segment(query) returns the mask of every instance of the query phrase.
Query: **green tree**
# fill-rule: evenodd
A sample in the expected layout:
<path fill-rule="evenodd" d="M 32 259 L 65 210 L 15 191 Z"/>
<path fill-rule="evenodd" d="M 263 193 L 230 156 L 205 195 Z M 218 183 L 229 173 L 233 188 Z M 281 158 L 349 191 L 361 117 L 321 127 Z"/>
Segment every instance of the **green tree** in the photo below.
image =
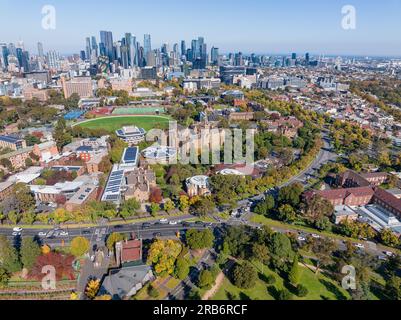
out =
<path fill-rule="evenodd" d="M 0 268 L 0 288 L 2 288 L 6 287 L 10 278 L 10 276 L 8 272 L 4 268 Z"/>
<path fill-rule="evenodd" d="M 178 258 L 176 262 L 175 271 L 175 277 L 181 280 L 182 280 L 186 279 L 189 274 L 190 270 L 190 266 L 188 262 L 185 258 Z"/>
<path fill-rule="evenodd" d="M 385 285 L 386 292 L 390 300 L 401 300 L 401 278 L 394 275 L 393 276 L 389 278 L 386 282 L 386 287 Z"/>
<path fill-rule="evenodd" d="M 72 136 L 66 131 L 67 125 L 66 127 L 66 122 L 64 118 L 60 118 L 57 123 L 55 129 L 53 136 L 60 151 L 65 145 L 66 145 L 72 142 Z"/>
<path fill-rule="evenodd" d="M 139 202 L 135 199 L 127 199 L 122 205 L 120 211 L 120 216 L 124 219 L 134 216 L 137 214 L 137 210 L 141 209 L 139 208 L 141 207 Z"/>
<path fill-rule="evenodd" d="M 35 200 L 31 192 L 29 187 L 25 184 L 21 183 L 19 183 L 14 186 L 13 190 L 13 194 L 15 197 L 17 201 L 18 212 L 20 213 L 29 211 L 34 208 L 35 204 Z"/>
<path fill-rule="evenodd" d="M 252 246 L 252 257 L 256 260 L 264 264 L 266 263 L 269 258 L 269 252 L 267 246 L 263 244 L 255 243 Z"/>
<path fill-rule="evenodd" d="M 291 284 L 295 285 L 294 286 L 298 285 L 300 278 L 300 272 L 298 263 L 299 263 L 298 259 L 298 255 L 296 255 L 294 259 L 292 267 L 288 276 L 288 278 Z"/>
<path fill-rule="evenodd" d="M 186 212 L 187 209 L 188 211 L 189 205 L 189 198 L 187 196 L 183 195 L 181 197 L 180 195 L 179 202 L 179 207 L 182 212 Z"/>
<path fill-rule="evenodd" d="M 21 264 L 19 260 L 18 253 L 16 249 L 9 241 L 6 236 L 0 235 L 0 267 L 5 269 L 8 273 L 13 273 L 21 270 Z"/>
<path fill-rule="evenodd" d="M 278 297 L 278 300 L 284 301 L 288 301 L 293 299 L 293 295 L 291 294 L 289 290 L 284 288 L 285 289 L 280 290 L 277 299 Z"/>
<path fill-rule="evenodd" d="M 196 250 L 210 248 L 213 246 L 214 238 L 215 240 L 213 233 L 210 229 L 200 230 L 199 230 L 192 229 L 187 231 L 186 236 L 186 241 L 189 247 L 192 249 Z"/>
<path fill-rule="evenodd" d="M 109 235 L 106 241 L 106 245 L 109 250 L 110 251 L 114 252 L 115 248 L 115 244 L 118 242 L 123 241 L 125 238 L 125 236 L 119 233 L 113 233 Z"/>
<path fill-rule="evenodd" d="M 295 183 L 293 184 L 285 187 L 281 189 L 280 189 L 279 193 L 278 200 L 280 204 L 288 204 L 296 208 L 300 203 L 300 198 L 304 190 L 303 186 L 299 183 Z"/>
<path fill-rule="evenodd" d="M 398 247 L 400 244 L 400 238 L 394 233 L 389 229 L 383 229 L 380 234 L 380 239 L 383 244 L 390 247 Z"/>
<path fill-rule="evenodd" d="M 175 206 L 173 202 L 170 199 L 168 200 L 164 203 L 164 210 L 169 213 L 171 213 L 175 208 Z"/>
<path fill-rule="evenodd" d="M 255 208 L 255 213 L 262 215 L 269 215 L 272 209 L 273 210 L 275 207 L 275 200 L 273 196 L 269 195 L 268 195 L 263 202 L 259 203 Z"/>
<path fill-rule="evenodd" d="M 257 277 L 258 277 L 257 272 L 250 262 L 245 261 L 241 264 L 237 264 L 233 271 L 232 275 L 234 284 L 239 288 L 244 289 L 249 289 L 254 287 L 256 283 Z"/>
<path fill-rule="evenodd" d="M 16 211 L 12 210 L 13 211 L 8 212 L 7 217 L 10 222 L 15 225 L 18 224 L 18 223 L 20 219 L 20 213 L 19 215 Z"/>
<path fill-rule="evenodd" d="M 209 270 L 202 270 L 199 275 L 198 284 L 199 287 L 201 288 L 210 289 L 212 285 L 213 285 L 215 280 L 211 271 Z"/>
<path fill-rule="evenodd" d="M 90 245 L 89 241 L 86 238 L 82 237 L 76 237 L 72 240 L 71 245 L 71 253 L 76 257 L 80 257 L 82 256 L 89 251 Z"/>
<path fill-rule="evenodd" d="M 269 250 L 271 254 L 271 260 L 274 267 L 284 271 L 288 271 L 288 262 L 292 261 L 294 256 L 294 252 L 292 248 L 291 242 L 288 236 L 280 233 L 274 233 L 271 237 L 271 239 L 268 244 Z"/>
<path fill-rule="evenodd" d="M 314 224 L 317 229 L 321 231 L 328 230 L 330 229 L 331 223 L 329 218 L 325 216 L 322 217 L 315 221 L 315 224 Z"/>
<path fill-rule="evenodd" d="M 216 207 L 215 203 L 208 197 L 203 197 L 205 198 L 202 198 L 193 205 L 193 209 L 192 210 L 195 215 L 203 217 L 208 215 L 209 214 L 213 213 Z"/>
<path fill-rule="evenodd" d="M 153 217 L 157 216 L 157 215 L 160 211 L 160 205 L 156 203 L 151 203 L 150 208 L 150 209 L 152 216 L 155 216 Z"/>
<path fill-rule="evenodd" d="M 21 260 L 23 267 L 29 270 L 32 268 L 35 263 L 37 258 L 41 255 L 41 249 L 38 243 L 32 238 L 27 237 L 23 237 L 22 239 L 20 251 Z"/>
<path fill-rule="evenodd" d="M 296 218 L 296 214 L 295 211 L 291 205 L 287 204 L 283 205 L 278 209 L 278 211 L 277 216 L 279 220 L 289 223 L 294 222 Z"/>

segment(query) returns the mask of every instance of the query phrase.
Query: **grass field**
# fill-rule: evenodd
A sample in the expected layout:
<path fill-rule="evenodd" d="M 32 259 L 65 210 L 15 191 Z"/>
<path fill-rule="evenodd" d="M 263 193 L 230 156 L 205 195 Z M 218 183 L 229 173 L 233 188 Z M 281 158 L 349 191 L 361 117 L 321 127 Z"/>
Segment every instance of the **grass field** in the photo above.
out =
<path fill-rule="evenodd" d="M 241 299 L 262 300 L 274 300 L 278 290 L 282 290 L 286 284 L 283 278 L 282 278 L 276 273 L 267 268 L 266 266 L 262 269 L 262 265 L 256 262 L 257 269 L 259 274 L 259 278 L 254 288 L 246 290 L 242 290 L 236 287 L 229 279 L 225 278 L 223 284 L 212 300 L 228 300 L 227 293 L 233 294 Z M 338 300 L 349 299 L 349 294 L 343 289 L 330 279 L 321 274 L 317 275 L 306 267 L 300 267 L 301 274 L 300 279 L 300 283 L 307 287 L 309 294 L 304 298 L 300 298 L 294 295 L 294 300 Z M 264 280 L 268 275 L 274 275 L 276 279 L 276 283 L 272 286 L 268 286 Z"/>
<path fill-rule="evenodd" d="M 78 125 L 84 128 L 95 129 L 105 129 L 112 133 L 124 126 L 128 126 L 133 125 L 143 128 L 147 131 L 154 128 L 162 128 L 160 129 L 168 128 L 168 122 L 171 120 L 167 117 L 155 116 L 125 116 L 123 117 L 113 117 L 101 118 L 92 120 L 79 124 Z"/>

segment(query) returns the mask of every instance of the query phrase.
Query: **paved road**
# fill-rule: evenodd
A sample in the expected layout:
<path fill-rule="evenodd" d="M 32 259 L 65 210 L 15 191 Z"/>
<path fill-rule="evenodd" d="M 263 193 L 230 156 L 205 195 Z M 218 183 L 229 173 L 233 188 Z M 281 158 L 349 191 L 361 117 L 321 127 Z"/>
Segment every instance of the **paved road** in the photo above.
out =
<path fill-rule="evenodd" d="M 323 130 L 322 135 L 323 146 L 315 159 L 310 166 L 297 175 L 293 177 L 287 182 L 278 188 L 287 186 L 293 183 L 298 182 L 303 183 L 306 187 L 308 179 L 318 171 L 323 165 L 336 160 L 339 156 L 337 154 L 330 151 L 332 147 L 329 135 L 329 133 Z"/>
<path fill-rule="evenodd" d="M 48 245 L 52 245 L 56 246 L 68 243 L 74 238 L 78 236 L 82 236 L 88 239 L 94 244 L 103 244 L 109 234 L 113 232 L 129 234 L 133 234 L 143 239 L 152 239 L 157 235 L 160 237 L 175 237 L 177 232 L 187 230 L 188 228 L 203 229 L 207 226 L 203 223 L 199 224 L 193 223 L 184 224 L 186 219 L 181 217 L 169 219 L 169 222 L 176 222 L 176 225 L 162 224 L 159 222 L 154 222 L 150 223 L 145 227 L 143 223 L 131 224 L 132 225 L 100 226 L 89 228 L 72 229 L 48 230 L 50 229 L 43 230 L 27 229 L 22 231 L 20 235 L 14 236 L 12 229 L 0 229 L 0 234 L 5 235 L 11 240 L 17 242 L 22 237 L 35 237 Z M 63 235 L 62 232 L 67 232 L 68 234 Z M 193 219 L 193 216 L 188 216 Z"/>

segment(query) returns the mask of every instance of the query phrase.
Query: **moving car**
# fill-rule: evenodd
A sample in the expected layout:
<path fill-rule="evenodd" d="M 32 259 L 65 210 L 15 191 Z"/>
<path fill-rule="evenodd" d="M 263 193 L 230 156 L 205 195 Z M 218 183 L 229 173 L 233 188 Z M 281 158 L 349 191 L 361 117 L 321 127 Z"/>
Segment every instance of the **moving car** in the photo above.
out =
<path fill-rule="evenodd" d="M 69 235 L 69 233 L 65 231 L 62 231 L 58 234 L 63 237 L 64 237 Z"/>
<path fill-rule="evenodd" d="M 151 224 L 149 223 L 143 223 L 142 226 L 143 229 L 147 229 L 151 227 Z"/>
<path fill-rule="evenodd" d="M 170 220 L 169 225 L 178 225 L 178 222 L 176 221 L 171 221 Z"/>
<path fill-rule="evenodd" d="M 160 222 L 162 224 L 168 224 L 168 220 L 166 219 L 161 219 Z"/>
<path fill-rule="evenodd" d="M 45 232 L 39 232 L 38 235 L 40 237 L 44 237 L 48 234 Z"/>
<path fill-rule="evenodd" d="M 163 236 L 162 235 L 159 231 L 158 233 L 154 233 L 154 235 L 152 235 L 156 238 Z"/>
<path fill-rule="evenodd" d="M 17 232 L 22 232 L 23 229 L 19 227 L 16 227 L 12 229 L 14 230 L 12 231 Z"/>

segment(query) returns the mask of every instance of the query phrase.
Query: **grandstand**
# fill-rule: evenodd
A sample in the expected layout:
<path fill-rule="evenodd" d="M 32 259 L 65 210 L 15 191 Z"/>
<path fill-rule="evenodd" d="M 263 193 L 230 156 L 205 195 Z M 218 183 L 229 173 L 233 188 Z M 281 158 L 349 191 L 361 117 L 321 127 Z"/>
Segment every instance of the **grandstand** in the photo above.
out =
<path fill-rule="evenodd" d="M 165 112 L 165 108 L 163 107 L 124 107 L 120 108 L 115 108 L 113 112 L 111 113 L 114 115 L 153 115 L 164 114 Z"/>

